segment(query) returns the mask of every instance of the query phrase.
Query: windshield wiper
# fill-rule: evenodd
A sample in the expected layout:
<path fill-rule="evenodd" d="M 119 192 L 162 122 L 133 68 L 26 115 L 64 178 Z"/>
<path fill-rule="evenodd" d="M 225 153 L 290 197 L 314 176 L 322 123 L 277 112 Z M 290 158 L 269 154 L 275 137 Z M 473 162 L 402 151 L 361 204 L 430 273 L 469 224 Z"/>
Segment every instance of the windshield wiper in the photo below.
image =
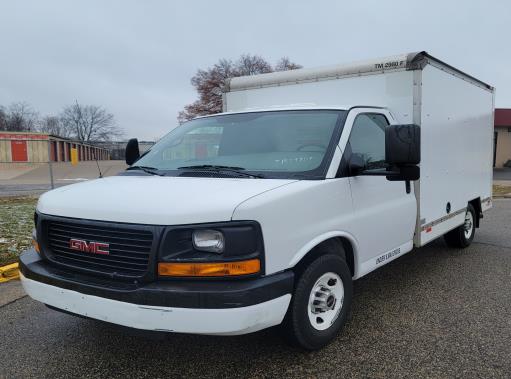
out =
<path fill-rule="evenodd" d="M 185 170 L 202 170 L 218 172 L 231 172 L 244 177 L 259 178 L 263 178 L 263 175 L 255 174 L 251 174 L 244 172 L 245 168 L 233 166 L 211 165 L 194 165 L 190 166 L 186 166 L 178 167 L 178 169 Z"/>
<path fill-rule="evenodd" d="M 126 169 L 127 170 L 141 170 L 152 175 L 162 176 L 166 176 L 162 173 L 159 173 L 157 169 L 153 167 L 143 166 L 132 166 Z"/>

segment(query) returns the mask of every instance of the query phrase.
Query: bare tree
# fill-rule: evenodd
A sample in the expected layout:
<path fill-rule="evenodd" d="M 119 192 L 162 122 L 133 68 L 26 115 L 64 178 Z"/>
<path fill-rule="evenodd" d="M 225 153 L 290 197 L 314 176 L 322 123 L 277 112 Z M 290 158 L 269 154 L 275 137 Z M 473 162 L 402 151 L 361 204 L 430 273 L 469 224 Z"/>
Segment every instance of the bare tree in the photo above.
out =
<path fill-rule="evenodd" d="M 192 77 L 191 82 L 199 94 L 199 99 L 193 103 L 186 106 L 184 110 L 179 113 L 178 119 L 180 123 L 186 121 L 199 115 L 203 115 L 221 112 L 222 104 L 222 95 L 223 85 L 226 79 L 232 77 L 237 76 L 237 72 L 234 64 L 231 60 L 222 59 L 211 68 L 204 70 L 199 69 L 194 77 Z"/>
<path fill-rule="evenodd" d="M 240 57 L 236 63 L 235 67 L 236 71 L 236 76 L 244 76 L 253 75 L 272 72 L 273 70 L 272 66 L 263 58 L 257 55 L 244 54 Z"/>
<path fill-rule="evenodd" d="M 6 125 L 5 129 L 9 131 L 32 131 L 36 129 L 38 117 L 37 113 L 28 103 L 24 102 L 17 102 L 11 104 L 6 114 Z"/>
<path fill-rule="evenodd" d="M 40 120 L 38 124 L 38 130 L 42 132 L 66 138 L 70 137 L 72 134 L 72 130 L 65 126 L 61 119 L 57 116 L 46 116 Z"/>
<path fill-rule="evenodd" d="M 304 67 L 300 65 L 292 62 L 288 57 L 282 57 L 277 63 L 274 67 L 275 71 L 284 71 L 298 69 Z"/>
<path fill-rule="evenodd" d="M 274 69 L 262 56 L 245 54 L 240 57 L 237 61 L 222 59 L 217 63 L 211 67 L 205 70 L 199 69 L 195 75 L 191 78 L 191 83 L 196 89 L 200 98 L 193 103 L 185 106 L 184 110 L 179 113 L 178 120 L 181 123 L 198 116 L 203 115 L 218 113 L 222 111 L 222 94 L 226 79 L 234 77 L 250 75 L 301 68 L 301 66 L 290 61 L 287 57 L 281 58 Z"/>
<path fill-rule="evenodd" d="M 8 118 L 7 114 L 4 107 L 2 106 L 0 106 L 0 130 L 7 130 Z"/>
<path fill-rule="evenodd" d="M 106 109 L 99 106 L 91 105 L 82 105 L 77 102 L 76 103 L 65 107 L 61 114 L 60 119 L 63 127 L 70 131 L 71 136 L 81 141 L 106 141 L 121 137 L 124 133 L 122 129 L 117 126 L 115 122 L 114 117 L 111 113 L 108 113 Z"/>

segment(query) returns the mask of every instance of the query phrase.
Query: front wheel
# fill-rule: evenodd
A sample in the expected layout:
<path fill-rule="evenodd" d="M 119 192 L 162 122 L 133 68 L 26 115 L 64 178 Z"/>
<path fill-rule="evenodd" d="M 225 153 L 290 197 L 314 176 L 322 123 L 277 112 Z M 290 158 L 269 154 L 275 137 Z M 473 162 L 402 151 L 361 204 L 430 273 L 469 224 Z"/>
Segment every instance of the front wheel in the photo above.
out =
<path fill-rule="evenodd" d="M 476 213 L 474 207 L 469 203 L 466 211 L 464 224 L 460 225 L 460 226 L 444 235 L 444 238 L 448 246 L 453 247 L 460 248 L 464 248 L 469 246 L 474 238 L 475 232 L 475 227 Z"/>
<path fill-rule="evenodd" d="M 351 306 L 353 291 L 352 278 L 349 268 L 344 259 L 337 255 L 330 254 L 321 256 L 312 262 L 299 277 L 284 325 L 285 331 L 292 342 L 300 347 L 309 350 L 315 350 L 323 347 L 335 338 L 346 322 Z"/>

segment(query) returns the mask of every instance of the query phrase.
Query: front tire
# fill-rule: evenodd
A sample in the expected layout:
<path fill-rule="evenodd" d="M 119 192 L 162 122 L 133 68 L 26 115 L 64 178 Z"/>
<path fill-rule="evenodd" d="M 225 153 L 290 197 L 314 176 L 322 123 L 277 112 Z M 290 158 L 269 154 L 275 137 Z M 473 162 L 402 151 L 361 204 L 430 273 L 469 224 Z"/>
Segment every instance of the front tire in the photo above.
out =
<path fill-rule="evenodd" d="M 331 342 L 338 334 L 346 322 L 352 304 L 353 290 L 351 272 L 345 260 L 336 254 L 328 254 L 319 257 L 310 264 L 300 276 L 297 282 L 296 287 L 284 324 L 285 332 L 292 343 L 306 350 L 317 350 Z"/>
<path fill-rule="evenodd" d="M 464 224 L 463 224 L 444 235 L 444 238 L 448 246 L 458 248 L 465 248 L 469 246 L 472 242 L 474 238 L 475 234 L 476 214 L 474 207 L 469 203 L 466 211 Z"/>

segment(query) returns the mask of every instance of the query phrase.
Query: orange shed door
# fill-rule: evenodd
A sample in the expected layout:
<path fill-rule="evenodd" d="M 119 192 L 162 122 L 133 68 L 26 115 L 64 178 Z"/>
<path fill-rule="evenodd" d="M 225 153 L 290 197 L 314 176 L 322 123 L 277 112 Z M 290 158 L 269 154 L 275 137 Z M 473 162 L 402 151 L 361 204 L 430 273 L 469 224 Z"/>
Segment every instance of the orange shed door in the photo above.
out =
<path fill-rule="evenodd" d="M 24 162 L 28 161 L 27 148 L 27 141 L 13 140 L 11 140 L 11 149 L 12 161 L 15 162 Z"/>

